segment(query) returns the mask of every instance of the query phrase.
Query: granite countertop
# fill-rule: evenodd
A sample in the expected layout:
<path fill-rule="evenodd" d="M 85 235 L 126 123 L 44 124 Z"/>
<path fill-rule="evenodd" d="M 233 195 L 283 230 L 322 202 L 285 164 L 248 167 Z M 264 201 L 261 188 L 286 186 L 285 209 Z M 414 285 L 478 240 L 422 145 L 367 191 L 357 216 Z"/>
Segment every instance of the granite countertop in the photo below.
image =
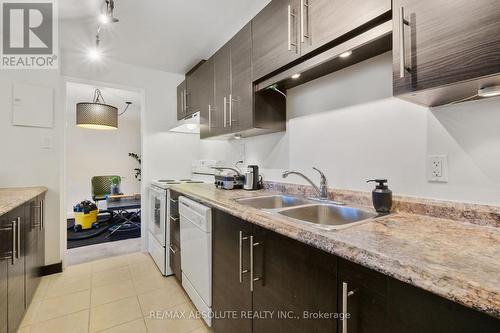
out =
<path fill-rule="evenodd" d="M 23 188 L 0 188 L 0 216 L 18 207 L 48 190 L 46 187 L 27 187 Z"/>
<path fill-rule="evenodd" d="M 237 198 L 258 196 L 273 193 L 268 191 L 219 190 L 208 184 L 183 184 L 172 186 L 172 189 L 186 196 L 278 233 L 308 244 L 333 254 L 377 271 L 461 304 L 500 318 L 500 228 L 478 225 L 446 219 L 405 213 L 396 213 L 344 229 L 333 231 L 324 231 L 305 224 L 294 222 L 281 216 L 239 204 L 233 200 Z"/>

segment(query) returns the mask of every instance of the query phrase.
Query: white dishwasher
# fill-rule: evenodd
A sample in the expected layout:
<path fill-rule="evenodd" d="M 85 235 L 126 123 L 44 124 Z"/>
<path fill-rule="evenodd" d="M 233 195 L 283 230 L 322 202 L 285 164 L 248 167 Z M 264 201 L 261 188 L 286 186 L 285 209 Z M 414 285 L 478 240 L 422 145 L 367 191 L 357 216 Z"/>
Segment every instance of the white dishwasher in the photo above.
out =
<path fill-rule="evenodd" d="M 212 213 L 210 208 L 185 197 L 180 197 L 179 202 L 181 254 L 182 285 L 185 290 L 196 307 L 204 315 L 203 318 L 208 326 L 212 326 L 210 316 L 212 301 Z"/>

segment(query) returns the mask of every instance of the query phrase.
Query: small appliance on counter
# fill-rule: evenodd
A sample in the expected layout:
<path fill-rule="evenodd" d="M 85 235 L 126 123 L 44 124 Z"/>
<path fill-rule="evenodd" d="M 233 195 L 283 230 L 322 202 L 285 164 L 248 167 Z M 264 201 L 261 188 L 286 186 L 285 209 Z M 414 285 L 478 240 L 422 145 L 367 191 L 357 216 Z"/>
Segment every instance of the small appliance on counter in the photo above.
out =
<path fill-rule="evenodd" d="M 249 165 L 245 174 L 245 183 L 243 188 L 246 190 L 258 190 L 262 187 L 259 172 L 259 167 L 256 165 Z"/>
<path fill-rule="evenodd" d="M 378 183 L 375 188 L 372 192 L 372 198 L 374 207 L 377 212 L 382 214 L 386 214 L 390 213 L 392 206 L 392 192 L 386 184 L 389 181 L 386 179 L 376 179 L 372 180 L 368 180 L 367 183 L 374 182 Z"/>
<path fill-rule="evenodd" d="M 211 167 L 214 169 L 219 171 L 219 174 L 214 174 L 215 180 L 215 186 L 220 189 L 230 190 L 237 189 L 242 189 L 245 184 L 245 176 L 241 174 L 238 170 L 234 168 L 224 167 Z M 224 174 L 222 173 L 225 170 L 230 171 L 234 174 Z"/>

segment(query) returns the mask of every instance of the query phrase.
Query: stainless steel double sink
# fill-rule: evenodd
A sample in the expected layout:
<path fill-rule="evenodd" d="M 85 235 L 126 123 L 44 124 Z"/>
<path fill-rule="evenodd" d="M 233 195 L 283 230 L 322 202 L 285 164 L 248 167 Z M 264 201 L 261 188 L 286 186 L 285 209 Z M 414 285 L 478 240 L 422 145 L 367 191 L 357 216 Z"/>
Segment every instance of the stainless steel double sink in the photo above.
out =
<path fill-rule="evenodd" d="M 256 197 L 236 199 L 235 201 L 241 204 L 267 211 L 271 213 L 287 217 L 295 221 L 308 224 L 324 230 L 335 230 L 361 223 L 378 216 L 376 213 L 369 212 L 358 208 L 347 206 L 329 201 L 321 201 L 293 196 L 276 194 L 278 195 L 268 195 Z"/>

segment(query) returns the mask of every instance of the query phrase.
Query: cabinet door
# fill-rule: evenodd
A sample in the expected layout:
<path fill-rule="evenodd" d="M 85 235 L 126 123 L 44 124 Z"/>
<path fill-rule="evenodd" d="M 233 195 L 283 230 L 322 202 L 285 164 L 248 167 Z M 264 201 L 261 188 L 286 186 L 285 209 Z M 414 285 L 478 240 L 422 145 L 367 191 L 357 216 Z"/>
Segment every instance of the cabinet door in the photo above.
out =
<path fill-rule="evenodd" d="M 215 106 L 214 115 L 217 122 L 220 120 L 220 127 L 218 123 L 214 131 L 214 134 L 220 134 L 229 133 L 231 129 L 229 122 L 229 99 L 231 91 L 231 68 L 230 45 L 228 43 L 218 50 L 214 56 L 214 68 L 215 100 Z"/>
<path fill-rule="evenodd" d="M 204 89 L 201 82 L 202 78 L 202 73 L 198 68 L 186 76 L 186 116 L 187 116 L 200 111 L 201 105 L 201 90 Z"/>
<path fill-rule="evenodd" d="M 273 0 L 252 20 L 253 50 L 252 48 L 253 68 L 253 80 L 255 81 L 289 63 L 296 59 L 300 56 L 299 35 L 299 0 Z"/>
<path fill-rule="evenodd" d="M 40 228 L 39 217 L 41 212 L 36 199 L 29 201 L 25 206 L 25 218 L 23 222 L 26 237 L 25 244 L 26 275 L 25 278 L 26 304 L 29 305 L 35 292 L 40 280 L 39 273 L 39 267 L 40 261 L 38 251 L 38 243 Z"/>
<path fill-rule="evenodd" d="M 350 32 L 364 24 L 391 10 L 391 0 L 301 0 L 300 20 L 300 31 L 301 55 L 304 55 Z"/>
<path fill-rule="evenodd" d="M 180 222 L 178 204 L 179 193 L 172 191 L 170 191 L 169 203 L 170 207 L 169 211 L 169 215 L 167 223 L 170 223 L 170 237 L 168 247 L 169 263 L 175 277 L 181 283 L 182 279 L 181 268 L 181 254 L 180 231 Z"/>
<path fill-rule="evenodd" d="M 391 332 L 398 333 L 463 333 L 476 332 L 489 333 L 500 332 L 500 320 L 450 301 L 428 292 L 393 279 L 389 279 L 388 284 L 388 298 L 389 302 L 388 306 L 389 318 L 388 320 L 391 324 Z"/>
<path fill-rule="evenodd" d="M 500 69 L 500 8 L 498 0 L 471 1 L 467 0 L 444 0 L 440 1 L 422 0 L 394 0 L 393 13 L 393 83 L 395 95 L 422 90 L 499 73 Z M 400 67 L 409 69 L 401 71 Z M 407 24 L 402 22 L 403 18 Z M 403 71 L 404 77 L 400 75 Z"/>
<path fill-rule="evenodd" d="M 200 102 L 200 138 L 206 138 L 211 137 L 221 123 L 216 117 L 214 101 L 215 100 L 214 77 L 214 62 L 213 58 L 209 58 L 199 69 L 201 78 Z"/>
<path fill-rule="evenodd" d="M 177 119 L 179 120 L 185 118 L 186 114 L 186 98 L 187 100 L 186 91 L 186 83 L 184 80 L 182 83 L 178 85 L 177 90 Z"/>
<path fill-rule="evenodd" d="M 313 315 L 324 313 L 332 314 L 337 312 L 336 272 L 337 266 L 337 258 L 331 255 L 302 243 L 270 231 L 255 227 L 255 243 L 260 243 L 255 248 L 254 262 L 255 278 L 261 280 L 255 282 L 253 297 L 253 312 L 266 311 L 274 311 L 274 318 L 260 319 L 254 319 L 253 326 L 253 333 L 281 332 L 285 333 L 300 332 L 316 333 L 321 332 L 336 333 L 337 319 L 307 319 L 306 313 Z M 280 313 L 282 318 L 278 317 Z"/>
<path fill-rule="evenodd" d="M 230 42 L 231 52 L 231 89 L 229 118 L 233 132 L 242 131 L 253 127 L 253 95 L 252 72 L 252 43 L 251 24 L 249 23 L 239 32 L 233 38 Z"/>
<path fill-rule="evenodd" d="M 214 210 L 213 221 L 213 264 L 212 269 L 213 273 L 213 293 L 212 310 L 216 313 L 235 313 L 235 317 L 226 317 L 214 318 L 213 323 L 213 328 L 216 333 L 252 333 L 252 323 L 251 319 L 241 317 L 241 312 L 252 311 L 252 294 L 250 290 L 249 272 L 241 274 L 241 281 L 239 273 L 249 269 L 249 241 L 247 237 L 251 234 L 252 228 L 251 224 L 218 210 Z M 247 239 L 240 239 L 240 236 Z"/>
<path fill-rule="evenodd" d="M 8 214 L 8 222 L 11 226 L 15 226 L 15 258 L 13 262 L 11 261 L 8 267 L 8 332 L 16 332 L 20 324 L 24 314 L 25 306 L 25 260 L 24 245 L 25 239 L 24 216 L 24 208 L 22 205 Z"/>
<path fill-rule="evenodd" d="M 343 326 L 347 326 L 347 332 L 351 333 L 384 333 L 393 331 L 387 329 L 387 280 L 385 276 L 353 263 L 343 260 L 339 260 L 338 275 L 339 312 L 348 313 L 350 317 L 345 320 L 339 321 L 339 331 L 343 331 Z"/>
<path fill-rule="evenodd" d="M 12 248 L 12 240 L 11 231 L 8 229 L 12 226 L 8 220 L 7 215 L 2 215 L 0 218 L 0 333 L 7 333 L 8 315 L 7 317 L 8 309 L 7 297 L 8 293 L 8 267 L 11 263 L 11 259 L 9 259 Z"/>

